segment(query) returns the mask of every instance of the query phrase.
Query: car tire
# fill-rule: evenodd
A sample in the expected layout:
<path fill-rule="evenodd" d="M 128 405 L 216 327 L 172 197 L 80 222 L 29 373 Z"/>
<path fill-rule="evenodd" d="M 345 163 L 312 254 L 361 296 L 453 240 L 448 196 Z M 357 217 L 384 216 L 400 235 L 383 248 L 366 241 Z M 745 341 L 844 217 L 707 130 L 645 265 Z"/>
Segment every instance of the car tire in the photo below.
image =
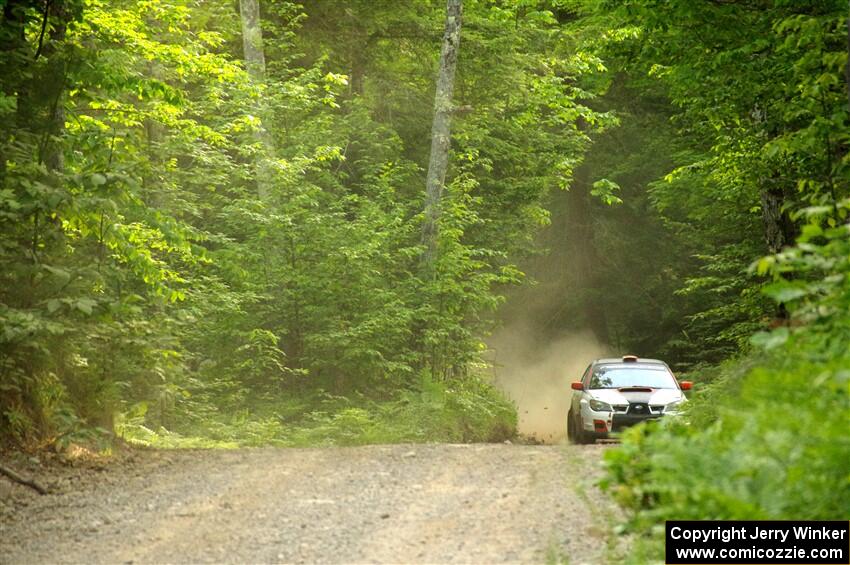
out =
<path fill-rule="evenodd" d="M 575 431 L 576 442 L 581 445 L 585 445 L 595 443 L 595 439 L 592 434 L 587 432 L 581 424 L 580 414 L 578 418 L 574 423 Z"/>
<path fill-rule="evenodd" d="M 568 416 L 568 435 L 572 443 L 582 445 L 592 443 L 593 439 L 582 427 L 579 420 L 570 412 Z M 570 428 L 572 432 L 570 435 Z"/>

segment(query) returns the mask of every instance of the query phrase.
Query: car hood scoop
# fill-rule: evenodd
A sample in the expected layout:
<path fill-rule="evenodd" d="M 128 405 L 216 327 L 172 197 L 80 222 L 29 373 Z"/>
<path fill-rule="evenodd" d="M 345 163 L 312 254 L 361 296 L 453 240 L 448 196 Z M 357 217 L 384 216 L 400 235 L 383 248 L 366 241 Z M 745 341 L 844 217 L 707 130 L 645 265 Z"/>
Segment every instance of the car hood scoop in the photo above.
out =
<path fill-rule="evenodd" d="M 649 387 L 631 386 L 633 387 L 622 387 L 617 389 L 620 393 L 638 392 L 642 392 L 651 393 L 655 390 L 653 388 Z"/>

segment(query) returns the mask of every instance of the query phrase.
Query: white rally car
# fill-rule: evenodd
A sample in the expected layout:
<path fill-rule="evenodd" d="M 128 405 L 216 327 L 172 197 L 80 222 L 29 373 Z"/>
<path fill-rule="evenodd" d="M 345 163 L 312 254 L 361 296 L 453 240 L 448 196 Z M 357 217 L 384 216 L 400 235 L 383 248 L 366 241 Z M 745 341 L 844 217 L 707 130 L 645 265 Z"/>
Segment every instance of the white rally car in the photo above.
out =
<path fill-rule="evenodd" d="M 632 355 L 627 355 L 620 359 L 599 359 L 592 362 L 585 371 L 581 381 L 572 383 L 573 394 L 567 418 L 568 436 L 573 443 L 592 443 L 597 439 L 606 438 L 610 432 L 615 432 L 644 421 L 676 413 L 686 399 L 683 391 L 692 389 L 692 382 L 686 381 L 678 382 L 666 363 L 652 359 L 641 359 Z"/>

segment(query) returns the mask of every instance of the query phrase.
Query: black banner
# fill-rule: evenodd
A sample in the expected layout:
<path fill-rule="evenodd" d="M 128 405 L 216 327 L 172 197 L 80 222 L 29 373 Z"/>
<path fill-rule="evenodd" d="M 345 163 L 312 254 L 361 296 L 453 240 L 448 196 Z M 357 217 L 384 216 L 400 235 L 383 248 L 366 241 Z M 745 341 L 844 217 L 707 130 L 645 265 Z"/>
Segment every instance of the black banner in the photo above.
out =
<path fill-rule="evenodd" d="M 842 521 L 666 521 L 666 563 L 688 565 L 715 564 L 755 564 L 762 565 L 783 564 L 850 565 L 850 522 Z"/>

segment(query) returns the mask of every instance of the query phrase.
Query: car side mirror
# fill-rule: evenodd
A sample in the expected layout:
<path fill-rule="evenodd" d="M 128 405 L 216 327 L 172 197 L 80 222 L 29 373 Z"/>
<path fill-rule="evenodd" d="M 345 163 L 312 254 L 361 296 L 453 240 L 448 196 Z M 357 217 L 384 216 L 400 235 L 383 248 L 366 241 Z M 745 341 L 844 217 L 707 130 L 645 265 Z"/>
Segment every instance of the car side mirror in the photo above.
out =
<path fill-rule="evenodd" d="M 693 383 L 690 381 L 681 381 L 680 384 L 682 390 L 691 390 L 693 387 Z"/>
<path fill-rule="evenodd" d="M 584 389 L 582 382 L 572 382 L 570 387 L 574 390 L 579 390 L 579 391 Z"/>

